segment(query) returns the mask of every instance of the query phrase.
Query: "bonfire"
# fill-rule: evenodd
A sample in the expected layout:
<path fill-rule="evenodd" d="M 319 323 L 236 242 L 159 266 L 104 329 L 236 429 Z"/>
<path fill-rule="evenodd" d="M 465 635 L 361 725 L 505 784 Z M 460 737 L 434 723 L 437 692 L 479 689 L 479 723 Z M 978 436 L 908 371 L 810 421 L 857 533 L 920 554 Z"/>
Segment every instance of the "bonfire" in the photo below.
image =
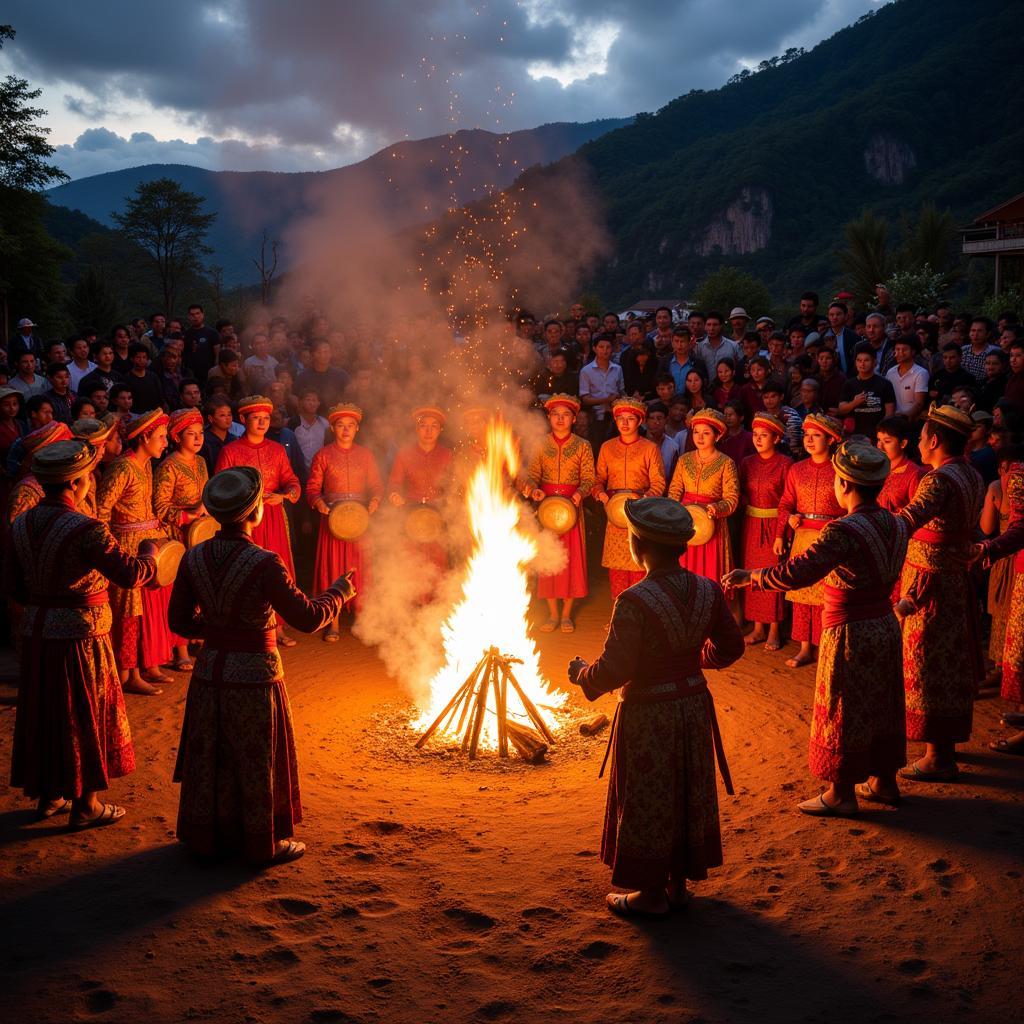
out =
<path fill-rule="evenodd" d="M 461 597 L 441 627 L 445 662 L 429 684 L 429 703 L 414 725 L 426 730 L 416 745 L 421 748 L 431 736 L 461 743 L 461 750 L 474 759 L 479 749 L 496 750 L 501 757 L 507 756 L 510 743 L 529 760 L 538 759 L 554 737 L 541 709 L 551 712 L 565 704 L 566 695 L 553 690 L 540 672 L 538 648 L 529 633 L 528 616 L 530 601 L 527 568 L 538 552 L 535 539 L 520 527 L 520 506 L 509 483 L 518 473 L 518 449 L 513 431 L 501 418 L 489 421 L 485 457 L 472 476 L 467 489 L 467 509 L 473 538 Z"/>

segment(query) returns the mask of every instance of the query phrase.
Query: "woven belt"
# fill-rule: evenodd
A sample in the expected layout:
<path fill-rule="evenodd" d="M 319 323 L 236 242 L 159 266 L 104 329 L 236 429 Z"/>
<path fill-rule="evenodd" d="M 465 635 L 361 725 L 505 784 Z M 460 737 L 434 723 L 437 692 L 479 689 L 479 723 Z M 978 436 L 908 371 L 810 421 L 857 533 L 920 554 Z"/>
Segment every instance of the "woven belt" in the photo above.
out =
<path fill-rule="evenodd" d="M 761 519 L 777 518 L 779 514 L 778 509 L 759 508 L 754 506 L 747 506 L 745 510 L 745 514 L 751 517 Z"/>
<path fill-rule="evenodd" d="M 804 520 L 826 522 L 835 520 L 838 517 L 831 515 L 797 513 Z"/>
<path fill-rule="evenodd" d="M 358 492 L 344 493 L 338 493 L 330 492 L 323 495 L 324 500 L 330 503 L 337 503 L 347 501 L 354 501 L 363 502 L 363 494 Z"/>

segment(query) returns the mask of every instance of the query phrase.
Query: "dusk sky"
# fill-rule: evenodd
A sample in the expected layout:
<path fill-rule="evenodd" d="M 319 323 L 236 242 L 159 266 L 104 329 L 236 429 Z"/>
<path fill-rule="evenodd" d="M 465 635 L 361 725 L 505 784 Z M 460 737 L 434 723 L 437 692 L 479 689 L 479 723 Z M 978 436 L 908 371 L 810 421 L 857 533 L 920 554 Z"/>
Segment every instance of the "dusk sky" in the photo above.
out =
<path fill-rule="evenodd" d="M 351 163 L 397 140 L 441 134 L 455 127 L 515 130 L 553 121 L 585 121 L 655 109 L 693 88 L 717 88 L 732 74 L 793 46 L 811 47 L 880 4 L 875 0 L 497 0 L 491 2 L 360 0 L 350 2 L 250 0 L 152 2 L 148 0 L 103 0 L 98 4 L 41 4 L 36 0 L 8 0 L 3 17 L 18 34 L 0 53 L 0 73 L 14 73 L 40 87 L 58 163 L 73 178 L 153 162 L 185 163 L 217 169 L 316 170 Z"/>

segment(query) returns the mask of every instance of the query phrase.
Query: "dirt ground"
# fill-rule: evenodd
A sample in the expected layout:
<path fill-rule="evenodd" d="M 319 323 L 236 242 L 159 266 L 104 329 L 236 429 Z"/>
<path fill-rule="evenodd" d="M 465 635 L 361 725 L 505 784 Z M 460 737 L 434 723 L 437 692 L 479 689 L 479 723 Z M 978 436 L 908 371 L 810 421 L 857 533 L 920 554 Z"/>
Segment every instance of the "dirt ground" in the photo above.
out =
<path fill-rule="evenodd" d="M 1023 760 L 989 753 L 984 744 L 998 732 L 999 700 L 981 701 L 959 784 L 909 788 L 903 808 L 866 810 L 857 820 L 817 820 L 796 814 L 795 803 L 819 790 L 805 768 L 812 672 L 785 670 L 781 657 L 756 649 L 729 671 L 709 674 L 737 792 L 721 798 L 726 864 L 701 885 L 689 911 L 664 922 L 618 921 L 603 908 L 610 874 L 596 856 L 606 786 L 597 777 L 606 737 L 567 736 L 544 766 L 478 764 L 412 751 L 412 734 L 394 726 L 405 713 L 405 697 L 371 653 L 348 635 L 335 647 L 307 637 L 285 656 L 302 773 L 306 858 L 261 874 L 238 866 L 194 863 L 174 840 L 177 788 L 170 782 L 186 688 L 184 676 L 157 698 L 128 697 L 139 770 L 114 784 L 109 795 L 129 807 L 129 818 L 113 827 L 71 836 L 57 823 L 36 824 L 20 794 L 0 792 L 0 972 L 5 1020 L 43 1023 L 82 1020 L 168 1022 L 580 1021 L 585 1022 L 887 1021 L 936 1020 L 1006 1021 L 1019 1013 L 1024 927 L 1021 877 Z M 558 681 L 574 652 L 590 659 L 600 651 L 609 604 L 606 592 L 579 610 L 577 635 L 542 637 L 543 668 Z M 0 764 L 9 765 L 15 690 L 0 688 Z"/>

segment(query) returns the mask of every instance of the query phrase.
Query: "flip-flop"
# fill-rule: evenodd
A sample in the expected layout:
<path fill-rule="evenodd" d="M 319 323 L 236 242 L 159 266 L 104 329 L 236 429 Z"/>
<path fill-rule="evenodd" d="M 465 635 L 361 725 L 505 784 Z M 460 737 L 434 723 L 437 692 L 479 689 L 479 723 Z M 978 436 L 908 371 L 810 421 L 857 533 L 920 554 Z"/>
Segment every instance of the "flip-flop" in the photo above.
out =
<path fill-rule="evenodd" d="M 297 646 L 297 641 L 289 636 L 282 636 L 276 641 L 279 647 L 291 648 Z"/>
<path fill-rule="evenodd" d="M 55 802 L 40 810 L 37 810 L 36 817 L 36 821 L 41 821 L 49 819 L 57 815 L 65 813 L 69 813 L 72 807 L 72 800 L 64 798 L 59 803 Z"/>
<path fill-rule="evenodd" d="M 552 618 L 549 618 L 539 626 L 539 631 L 543 633 L 550 633 L 554 631 L 558 624 L 556 620 Z"/>
<path fill-rule="evenodd" d="M 338 632 L 328 631 L 323 634 L 323 642 L 328 643 L 337 643 L 340 637 Z"/>
<path fill-rule="evenodd" d="M 875 791 L 867 781 L 863 783 L 858 783 L 855 787 L 856 796 L 860 799 L 870 802 L 892 807 L 899 806 L 902 802 L 902 795 L 898 794 L 894 797 L 890 797 Z"/>
<path fill-rule="evenodd" d="M 179 672 L 191 672 L 195 666 L 193 659 L 181 659 L 173 662 L 172 667 L 173 670 Z"/>
<path fill-rule="evenodd" d="M 1016 744 L 1012 744 L 1005 738 L 998 738 L 988 744 L 989 749 L 1000 753 L 1017 756 L 1024 756 L 1024 740 Z"/>
<path fill-rule="evenodd" d="M 612 893 L 607 895 L 606 902 L 612 913 L 624 918 L 635 918 L 664 919 L 670 916 L 670 911 L 667 907 L 664 911 L 651 911 L 636 907 L 629 902 L 629 893 L 623 894 Z"/>
<path fill-rule="evenodd" d="M 851 817 L 857 815 L 857 808 L 855 804 L 843 804 L 831 805 L 825 802 L 822 794 L 817 798 L 806 801 L 798 805 L 798 810 L 807 815 L 822 817 Z"/>
<path fill-rule="evenodd" d="M 570 634 L 575 632 L 575 627 L 574 622 L 570 619 L 564 619 L 561 621 L 560 628 L 561 632 L 565 634 Z"/>
<path fill-rule="evenodd" d="M 773 653 L 779 651 L 783 645 L 781 643 L 777 643 L 765 642 L 764 647 L 765 652 Z"/>
<path fill-rule="evenodd" d="M 114 804 L 104 804 L 100 814 L 94 818 L 76 820 L 72 819 L 69 823 L 69 828 L 73 830 L 78 831 L 114 824 L 122 819 L 126 814 L 126 809 Z"/>
<path fill-rule="evenodd" d="M 918 782 L 953 782 L 957 781 L 959 773 L 956 765 L 936 771 L 925 771 L 919 768 L 916 761 L 904 768 L 900 769 L 899 776 L 906 779 Z"/>
<path fill-rule="evenodd" d="M 292 840 L 288 840 L 287 846 L 276 852 L 269 862 L 271 864 L 278 864 L 285 863 L 296 860 L 302 857 L 306 850 L 305 844 Z"/>

